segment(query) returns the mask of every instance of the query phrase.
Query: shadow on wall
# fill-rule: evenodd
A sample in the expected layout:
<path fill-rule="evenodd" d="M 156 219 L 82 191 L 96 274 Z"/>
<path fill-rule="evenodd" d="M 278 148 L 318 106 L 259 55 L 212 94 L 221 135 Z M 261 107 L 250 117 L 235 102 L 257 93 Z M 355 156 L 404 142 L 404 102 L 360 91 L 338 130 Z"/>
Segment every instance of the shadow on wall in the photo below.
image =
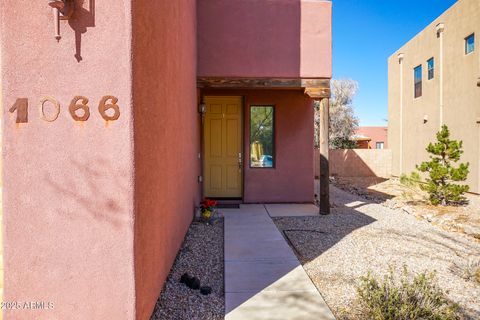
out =
<path fill-rule="evenodd" d="M 71 160 L 71 167 L 76 168 L 74 176 L 66 177 L 61 181 L 53 178 L 46 172 L 45 179 L 46 183 L 57 193 L 60 193 L 65 199 L 65 203 L 70 201 L 85 209 L 80 212 L 87 213 L 90 217 L 99 222 L 105 222 L 111 224 L 114 228 L 119 228 L 126 223 L 128 218 L 125 214 L 128 210 L 116 198 L 117 195 L 121 195 L 129 192 L 128 181 L 128 175 L 121 176 L 111 166 L 108 160 L 104 159 L 99 159 L 85 163 L 75 160 Z M 78 216 L 79 211 L 72 212 L 67 210 L 66 207 L 61 205 L 57 210 L 59 215 L 64 216 L 68 216 L 74 219 L 84 219 L 89 217 L 82 216 Z M 111 188 L 104 188 L 108 186 Z"/>
<path fill-rule="evenodd" d="M 75 10 L 72 17 L 68 21 L 70 27 L 74 30 L 75 34 L 75 41 L 76 51 L 74 56 L 78 62 L 83 60 L 81 53 L 82 38 L 82 34 L 87 33 L 87 28 L 91 27 L 95 27 L 95 0 L 80 0 L 75 3 Z"/>

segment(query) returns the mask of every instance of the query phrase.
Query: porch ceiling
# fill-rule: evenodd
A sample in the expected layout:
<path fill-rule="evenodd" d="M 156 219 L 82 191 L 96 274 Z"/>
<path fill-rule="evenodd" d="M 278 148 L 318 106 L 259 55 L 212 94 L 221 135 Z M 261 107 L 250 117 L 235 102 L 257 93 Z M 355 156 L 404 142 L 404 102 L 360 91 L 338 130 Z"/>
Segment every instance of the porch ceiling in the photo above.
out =
<path fill-rule="evenodd" d="M 226 78 L 204 77 L 197 77 L 197 88 L 217 88 L 240 89 L 304 89 L 305 94 L 314 99 L 330 98 L 330 79 L 304 79 L 298 78 L 294 79 L 280 78 Z"/>

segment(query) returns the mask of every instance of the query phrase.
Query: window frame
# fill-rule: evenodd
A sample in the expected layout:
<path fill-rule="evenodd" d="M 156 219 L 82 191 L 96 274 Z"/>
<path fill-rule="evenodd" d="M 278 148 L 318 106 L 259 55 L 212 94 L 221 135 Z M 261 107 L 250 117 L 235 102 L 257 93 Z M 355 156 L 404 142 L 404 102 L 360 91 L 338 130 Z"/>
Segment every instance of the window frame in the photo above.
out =
<path fill-rule="evenodd" d="M 377 141 L 376 144 L 376 149 L 381 150 L 383 150 L 385 145 L 384 141 Z M 378 145 L 381 144 L 382 148 L 378 148 Z"/>
<path fill-rule="evenodd" d="M 421 64 L 413 68 L 414 72 L 414 98 L 417 99 L 423 96 L 423 68 L 422 64 Z M 417 82 L 417 76 L 416 78 L 418 68 L 419 70 L 420 68 L 420 81 Z M 420 86 L 419 95 L 417 95 L 417 83 Z"/>
<path fill-rule="evenodd" d="M 431 58 L 427 60 L 427 80 L 433 80 L 435 77 L 435 61 L 434 57 L 431 57 Z M 430 68 L 430 61 L 432 64 L 432 68 Z"/>
<path fill-rule="evenodd" d="M 248 138 L 248 163 L 249 169 L 276 169 L 277 160 L 276 153 L 276 105 L 272 104 L 250 104 L 248 110 L 248 131 L 249 129 Z M 252 166 L 251 155 L 252 144 L 251 139 L 251 111 L 253 107 L 271 107 L 273 112 L 272 121 L 272 165 L 271 167 L 262 167 Z"/>
<path fill-rule="evenodd" d="M 464 38 L 465 47 L 465 55 L 469 55 L 475 52 L 475 33 L 473 33 Z M 469 47 L 468 40 L 472 38 L 473 40 L 472 47 L 471 51 L 467 51 L 469 50 Z"/>

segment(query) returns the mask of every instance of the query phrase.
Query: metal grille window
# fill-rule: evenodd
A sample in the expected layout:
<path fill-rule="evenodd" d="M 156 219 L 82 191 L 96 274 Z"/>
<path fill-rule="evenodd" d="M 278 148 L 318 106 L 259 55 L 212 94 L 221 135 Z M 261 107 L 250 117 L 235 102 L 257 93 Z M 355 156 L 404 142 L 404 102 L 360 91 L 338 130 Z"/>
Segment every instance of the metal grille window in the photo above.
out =
<path fill-rule="evenodd" d="M 472 34 L 466 38 L 465 39 L 465 54 L 469 54 L 473 52 L 474 52 L 475 46 L 475 34 Z"/>
<path fill-rule="evenodd" d="M 414 97 L 417 98 L 422 96 L 422 65 L 420 65 L 415 68 L 414 69 Z"/>
<path fill-rule="evenodd" d="M 428 80 L 430 80 L 434 78 L 434 59 L 433 57 L 427 61 L 428 69 Z"/>

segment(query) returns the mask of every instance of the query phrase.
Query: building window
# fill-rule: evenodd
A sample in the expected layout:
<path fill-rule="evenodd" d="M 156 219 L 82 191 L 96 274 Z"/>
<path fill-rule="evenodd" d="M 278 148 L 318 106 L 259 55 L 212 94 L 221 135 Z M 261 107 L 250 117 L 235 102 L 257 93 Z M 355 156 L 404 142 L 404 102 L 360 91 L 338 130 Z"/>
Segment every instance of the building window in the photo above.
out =
<path fill-rule="evenodd" d="M 475 36 L 476 35 L 472 34 L 466 38 L 465 39 L 465 54 L 469 54 L 473 52 L 474 52 L 475 46 Z"/>
<path fill-rule="evenodd" d="M 433 57 L 427 61 L 428 69 L 428 80 L 430 80 L 434 78 L 434 59 Z"/>
<path fill-rule="evenodd" d="M 274 106 L 250 106 L 250 167 L 263 168 L 274 168 Z"/>
<path fill-rule="evenodd" d="M 384 142 L 376 142 L 376 149 L 384 149 Z"/>
<path fill-rule="evenodd" d="M 421 97 L 422 95 L 422 65 L 420 65 L 415 68 L 414 69 L 414 94 L 415 98 Z"/>

